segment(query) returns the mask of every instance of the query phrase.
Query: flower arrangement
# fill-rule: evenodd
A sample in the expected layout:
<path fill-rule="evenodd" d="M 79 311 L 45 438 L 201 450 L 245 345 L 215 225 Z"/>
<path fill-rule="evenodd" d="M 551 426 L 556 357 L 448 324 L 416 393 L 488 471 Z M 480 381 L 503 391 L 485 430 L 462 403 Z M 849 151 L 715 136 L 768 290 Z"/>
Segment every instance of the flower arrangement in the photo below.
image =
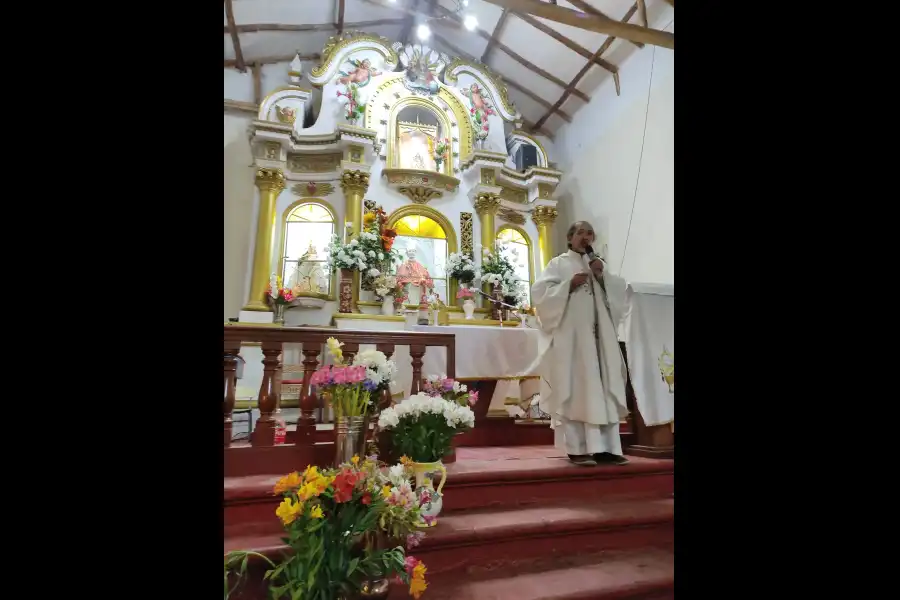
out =
<path fill-rule="evenodd" d="M 424 393 L 419 393 L 381 412 L 378 423 L 379 429 L 389 432 L 395 453 L 410 457 L 415 462 L 425 463 L 438 461 L 450 451 L 453 436 L 474 427 L 474 413 L 470 408 L 437 396 L 430 396 Z"/>
<path fill-rule="evenodd" d="M 319 470 L 316 466 L 308 466 L 303 473 L 294 472 L 280 478 L 272 491 L 283 498 L 275 512 L 287 534 L 285 541 L 292 551 L 277 565 L 265 574 L 273 598 L 331 599 L 340 596 L 355 596 L 367 580 L 396 577 L 409 586 L 409 594 L 418 600 L 427 587 L 425 576 L 427 569 L 418 559 L 406 555 L 407 540 L 417 543 L 421 535 L 413 533 L 420 518 L 420 504 L 409 484 L 410 471 L 402 464 L 388 468 L 370 457 L 362 461 L 355 455 L 352 460 L 334 469 Z"/>
<path fill-rule="evenodd" d="M 524 295 L 522 288 L 522 283 L 516 276 L 515 267 L 510 258 L 515 257 L 517 253 L 516 249 L 501 243 L 496 243 L 493 252 L 485 248 L 483 252 L 482 264 L 477 278 L 484 283 L 489 283 L 496 287 L 499 287 L 505 303 L 512 305 L 516 305 Z"/>
<path fill-rule="evenodd" d="M 450 149 L 450 142 L 449 138 L 445 138 L 436 142 L 429 138 L 428 141 L 429 148 L 432 152 L 437 169 L 440 170 L 443 162 L 447 159 Z"/>
<path fill-rule="evenodd" d="M 457 293 L 457 299 L 474 299 L 475 294 L 473 290 L 464 287 L 460 287 Z"/>
<path fill-rule="evenodd" d="M 379 300 L 389 295 L 395 295 L 398 285 L 397 278 L 393 275 L 385 273 L 382 273 L 373 279 L 373 288 Z"/>
<path fill-rule="evenodd" d="M 471 284 L 474 280 L 476 275 L 477 269 L 471 256 L 467 253 L 456 252 L 450 254 L 448 258 L 446 271 L 449 277 L 456 279 L 460 284 Z"/>
<path fill-rule="evenodd" d="M 423 392 L 427 395 L 433 397 L 440 397 L 446 400 L 454 402 L 462 406 L 474 406 L 478 400 L 478 391 L 469 391 L 466 385 L 442 375 L 438 376 L 430 376 L 426 377 L 423 383 Z"/>
<path fill-rule="evenodd" d="M 386 355 L 380 351 L 371 349 L 361 351 L 355 355 L 353 362 L 353 366 L 366 368 L 366 380 L 374 384 L 373 392 L 377 392 L 383 390 L 389 390 L 394 378 L 398 371 L 396 363 L 392 360 L 387 359 Z"/>
<path fill-rule="evenodd" d="M 267 286 L 265 293 L 270 302 L 277 305 L 289 305 L 295 300 L 298 294 L 299 290 L 296 286 L 293 288 L 283 287 L 281 277 L 273 273 Z"/>

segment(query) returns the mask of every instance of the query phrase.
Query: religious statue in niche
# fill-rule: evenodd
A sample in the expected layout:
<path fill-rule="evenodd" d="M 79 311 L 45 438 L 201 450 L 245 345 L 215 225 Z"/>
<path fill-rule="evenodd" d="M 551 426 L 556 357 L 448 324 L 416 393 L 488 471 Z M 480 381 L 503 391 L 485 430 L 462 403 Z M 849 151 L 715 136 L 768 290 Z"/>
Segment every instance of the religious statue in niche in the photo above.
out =
<path fill-rule="evenodd" d="M 298 289 L 302 293 L 324 293 L 327 282 L 326 276 L 322 266 L 323 262 L 318 255 L 315 246 L 310 242 L 309 248 L 299 260 L 292 275 L 289 280 L 289 287 Z"/>
<path fill-rule="evenodd" d="M 419 301 L 427 295 L 427 291 L 433 288 L 434 283 L 426 267 L 416 260 L 416 247 L 411 245 L 407 247 L 407 260 L 402 263 L 398 268 L 396 276 L 398 284 L 403 285 L 409 284 L 410 302 L 414 302 Z M 418 298 L 414 298 L 416 289 L 419 291 Z"/>
<path fill-rule="evenodd" d="M 474 127 L 474 137 L 480 148 L 489 134 L 489 122 L 488 117 L 496 113 L 490 100 L 477 84 L 473 83 L 467 88 L 460 91 L 470 102 L 470 117 Z"/>
<path fill-rule="evenodd" d="M 348 59 L 351 68 L 346 71 L 339 71 L 340 75 L 334 83 L 345 85 L 344 91 L 337 90 L 337 98 L 347 97 L 345 116 L 347 122 L 354 124 L 362 117 L 365 111 L 365 103 L 361 101 L 358 88 L 367 86 L 373 77 L 382 74 L 378 70 L 373 68 L 369 59 L 358 60 Z"/>
<path fill-rule="evenodd" d="M 404 86 L 412 92 L 430 96 L 435 94 L 441 89 L 437 78 L 447 62 L 447 57 L 436 51 L 425 46 L 415 44 L 405 46 L 400 54 L 400 60 L 405 69 Z"/>

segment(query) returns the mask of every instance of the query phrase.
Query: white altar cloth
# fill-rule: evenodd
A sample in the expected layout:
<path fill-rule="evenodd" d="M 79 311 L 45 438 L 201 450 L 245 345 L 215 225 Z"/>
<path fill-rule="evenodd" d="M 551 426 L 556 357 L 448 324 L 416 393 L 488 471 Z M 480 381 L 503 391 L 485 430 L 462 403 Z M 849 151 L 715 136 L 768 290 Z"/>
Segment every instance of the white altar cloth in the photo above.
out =
<path fill-rule="evenodd" d="M 646 426 L 674 423 L 674 285 L 632 283 L 627 287 L 627 294 L 629 307 L 625 325 L 625 338 L 629 368 L 638 408 Z M 662 371 L 663 366 L 672 369 L 667 382 Z"/>

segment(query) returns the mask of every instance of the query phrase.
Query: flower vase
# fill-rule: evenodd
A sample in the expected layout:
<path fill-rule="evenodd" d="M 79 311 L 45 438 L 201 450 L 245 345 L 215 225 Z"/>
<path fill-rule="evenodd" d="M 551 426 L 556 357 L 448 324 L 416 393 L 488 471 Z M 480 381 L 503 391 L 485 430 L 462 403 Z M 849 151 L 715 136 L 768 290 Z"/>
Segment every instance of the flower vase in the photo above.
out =
<path fill-rule="evenodd" d="M 500 286 L 495 283 L 492 292 L 492 297 L 494 301 L 491 302 L 491 320 L 501 320 L 501 305 L 496 301 L 502 301 L 502 296 L 500 290 Z"/>
<path fill-rule="evenodd" d="M 383 296 L 381 310 L 382 315 L 390 316 L 394 314 L 394 297 L 391 295 Z"/>
<path fill-rule="evenodd" d="M 337 467 L 342 464 L 350 462 L 354 455 L 358 455 L 361 442 L 360 438 L 364 435 L 363 428 L 364 417 L 360 416 L 353 416 L 349 417 L 337 417 L 335 421 L 335 449 L 334 466 Z"/>
<path fill-rule="evenodd" d="M 274 306 L 274 324 L 284 326 L 284 321 L 285 311 L 286 305 L 275 303 Z"/>
<path fill-rule="evenodd" d="M 415 473 L 416 485 L 415 492 L 420 502 L 420 513 L 422 520 L 417 526 L 422 527 L 431 527 L 435 525 L 442 508 L 442 489 L 446 481 L 447 475 L 446 468 L 441 461 L 426 463 L 412 462 L 410 465 Z M 436 490 L 434 487 L 432 475 L 437 472 L 441 472 L 441 479 Z"/>
<path fill-rule="evenodd" d="M 462 306 L 466 321 L 474 319 L 475 303 L 472 298 L 466 298 L 464 301 Z"/>
<path fill-rule="evenodd" d="M 341 269 L 341 277 L 339 285 L 339 313 L 352 313 L 352 270 L 348 269 Z"/>

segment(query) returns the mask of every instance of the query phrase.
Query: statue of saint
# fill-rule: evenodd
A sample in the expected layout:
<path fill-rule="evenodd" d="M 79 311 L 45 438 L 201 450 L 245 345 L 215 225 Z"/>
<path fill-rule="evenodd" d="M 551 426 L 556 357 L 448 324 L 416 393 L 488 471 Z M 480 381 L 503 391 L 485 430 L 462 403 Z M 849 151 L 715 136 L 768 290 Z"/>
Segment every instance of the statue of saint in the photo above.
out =
<path fill-rule="evenodd" d="M 398 268 L 396 277 L 399 284 L 409 284 L 409 302 L 414 303 L 425 297 L 428 290 L 434 286 L 433 281 L 426 267 L 416 260 L 416 250 L 414 246 L 411 246 L 406 249 L 407 259 Z"/>
<path fill-rule="evenodd" d="M 327 279 L 322 266 L 322 262 L 319 258 L 314 246 L 311 241 L 307 252 L 300 258 L 294 271 L 289 280 L 289 287 L 293 288 L 295 284 L 301 293 L 325 293 L 325 288 L 327 284 Z"/>

